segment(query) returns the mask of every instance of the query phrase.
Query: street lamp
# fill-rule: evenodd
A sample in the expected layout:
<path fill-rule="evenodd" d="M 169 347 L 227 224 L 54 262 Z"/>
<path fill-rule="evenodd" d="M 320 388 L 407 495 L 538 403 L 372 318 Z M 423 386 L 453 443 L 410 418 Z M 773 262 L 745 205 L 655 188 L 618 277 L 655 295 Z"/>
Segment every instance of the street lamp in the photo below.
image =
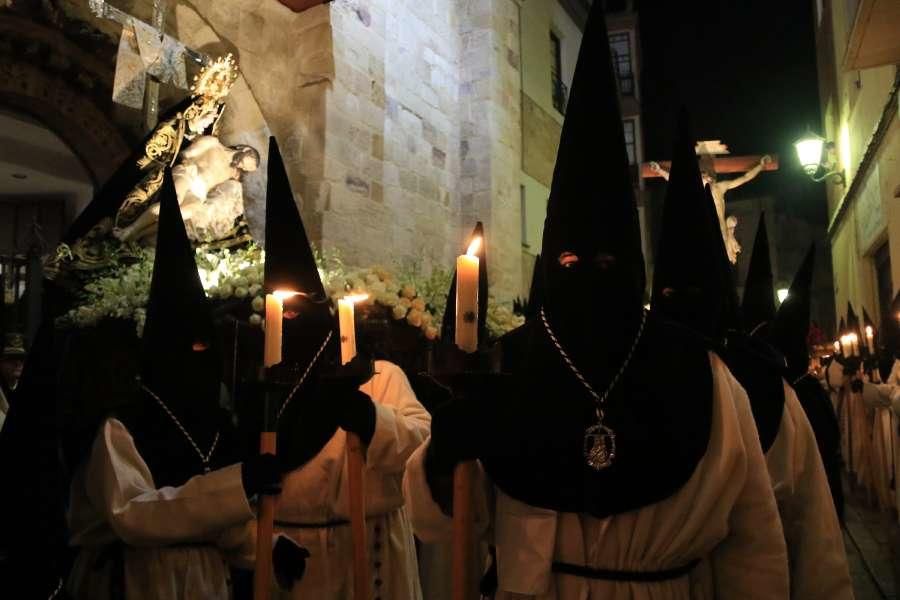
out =
<path fill-rule="evenodd" d="M 809 132 L 794 143 L 798 158 L 803 169 L 814 182 L 820 182 L 832 176 L 834 183 L 843 185 L 845 181 L 843 170 L 838 170 L 835 161 L 828 161 L 827 156 L 834 148 L 834 142 L 828 142 L 822 137 Z M 823 170 L 824 174 L 816 176 Z"/>

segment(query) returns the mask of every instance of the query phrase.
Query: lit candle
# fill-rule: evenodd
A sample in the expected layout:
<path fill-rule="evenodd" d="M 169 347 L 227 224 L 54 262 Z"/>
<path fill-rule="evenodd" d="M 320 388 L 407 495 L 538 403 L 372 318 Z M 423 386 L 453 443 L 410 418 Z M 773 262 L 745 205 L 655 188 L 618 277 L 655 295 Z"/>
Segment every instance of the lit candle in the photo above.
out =
<path fill-rule="evenodd" d="M 355 332 L 355 318 L 354 303 L 367 299 L 368 295 L 357 295 L 355 296 L 348 296 L 338 300 L 339 328 L 340 332 L 341 352 L 341 363 L 345 364 L 351 361 L 357 355 Z"/>
<path fill-rule="evenodd" d="M 859 356 L 860 354 L 859 350 L 858 337 L 854 332 L 849 335 L 849 340 L 851 344 L 851 350 L 852 348 L 851 356 Z"/>
<path fill-rule="evenodd" d="M 457 276 L 456 283 L 456 319 L 455 342 L 458 347 L 465 352 L 469 353 L 476 352 L 478 345 L 478 315 L 479 259 L 475 254 L 481 245 L 481 238 L 477 237 L 471 242 L 466 254 L 458 256 L 456 267 Z"/>
<path fill-rule="evenodd" d="M 834 344 L 834 351 L 835 355 L 840 355 L 841 353 L 841 345 L 840 341 L 835 341 Z"/>
<path fill-rule="evenodd" d="M 870 325 L 865 327 L 866 340 L 868 351 L 870 355 L 874 355 L 874 334 L 873 329 Z"/>
<path fill-rule="evenodd" d="M 268 368 L 282 361 L 282 336 L 283 314 L 283 302 L 281 297 L 276 293 L 265 295 L 265 335 L 264 358 L 264 366 Z"/>
<path fill-rule="evenodd" d="M 282 332 L 284 313 L 284 299 L 300 294 L 297 292 L 277 290 L 265 296 L 265 331 L 264 354 L 264 366 L 268 368 L 282 361 Z"/>

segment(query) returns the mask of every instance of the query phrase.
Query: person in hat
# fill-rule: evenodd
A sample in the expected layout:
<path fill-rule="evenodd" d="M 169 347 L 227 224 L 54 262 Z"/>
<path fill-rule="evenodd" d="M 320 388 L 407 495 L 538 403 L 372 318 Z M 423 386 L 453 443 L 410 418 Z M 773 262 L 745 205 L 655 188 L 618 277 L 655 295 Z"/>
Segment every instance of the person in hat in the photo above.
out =
<path fill-rule="evenodd" d="M 407 458 L 428 437 L 431 417 L 416 397 L 405 374 L 397 365 L 385 360 L 374 360 L 374 376 L 362 383 L 343 383 L 328 375 L 340 351 L 339 335 L 275 138 L 270 139 L 266 208 L 265 285 L 268 293 L 285 289 L 302 293 L 286 301 L 283 329 L 283 364 L 296 374 L 286 396 L 273 408 L 276 424 L 278 455 L 287 469 L 275 514 L 275 529 L 301 546 L 303 550 L 275 548 L 274 564 L 284 565 L 287 576 L 279 579 L 276 598 L 315 598 L 319 600 L 341 600 L 352 597 L 353 542 L 351 534 L 346 456 L 348 431 L 359 436 L 366 448 L 364 480 L 368 557 L 374 596 L 386 600 L 413 600 L 422 598 L 417 568 L 414 539 L 400 487 Z"/>
<path fill-rule="evenodd" d="M 104 419 L 86 457 L 76 468 L 71 487 L 68 518 L 71 544 L 79 550 L 66 589 L 77 600 L 113 598 L 172 600 L 195 598 L 230 599 L 228 559 L 240 563 L 253 553 L 253 513 L 250 499 L 279 485 L 281 470 L 274 455 L 253 455 L 239 463 L 230 421 L 219 406 L 221 360 L 214 332 L 210 305 L 203 290 L 176 200 L 171 175 L 167 170 L 161 193 L 160 226 L 142 344 L 140 378 L 135 387 L 135 398 Z"/>
<path fill-rule="evenodd" d="M 2 430 L 5 419 L 10 407 L 10 399 L 18 384 L 24 364 L 26 353 L 23 336 L 14 333 L 5 335 L 5 341 L 0 358 L 0 430 Z"/>
<path fill-rule="evenodd" d="M 557 157 L 543 236 L 544 294 L 539 316 L 523 326 L 521 363 L 507 366 L 511 375 L 467 401 L 455 400 L 433 414 L 431 439 L 410 458 L 403 487 L 418 536 L 425 542 L 449 535 L 452 510 L 445 491 L 455 463 L 478 458 L 476 519 L 497 549 L 497 599 L 573 600 L 579 598 L 787 598 L 789 594 L 787 551 L 747 395 L 700 336 L 644 310 L 645 277 L 640 232 L 602 6 L 594 2 L 585 27 Z"/>
<path fill-rule="evenodd" d="M 853 596 L 841 531 L 818 450 L 817 440 L 794 390 L 783 377 L 783 361 L 762 338 L 747 336 L 739 330 L 736 295 L 724 245 L 717 233 L 716 217 L 709 203 L 709 189 L 704 190 L 697 175 L 699 170 L 692 146 L 687 113 L 682 112 L 670 183 L 667 192 L 653 285 L 652 310 L 691 328 L 711 340 L 717 351 L 748 395 L 783 527 L 790 566 L 791 597 L 797 599 L 847 599 Z M 767 326 L 770 330 L 778 324 L 779 340 L 788 340 L 786 311 L 780 323 L 773 313 Z M 774 296 L 774 289 L 748 290 L 748 296 Z M 770 270 L 755 254 L 752 259 L 759 270 Z M 810 361 L 805 353 L 801 361 L 805 372 Z M 805 329 L 801 339 L 805 346 Z M 800 285 L 796 289 L 799 302 Z"/>
<path fill-rule="evenodd" d="M 889 374 L 882 378 L 884 383 L 863 382 L 863 398 L 866 405 L 874 409 L 890 408 L 893 414 L 889 417 L 893 426 L 900 421 L 900 324 L 900 292 L 893 299 L 890 311 L 883 319 L 879 339 L 882 349 L 880 355 L 885 367 L 889 362 L 891 367 L 881 369 Z M 888 431 L 881 431 L 887 436 L 894 437 L 886 443 L 890 449 L 892 469 L 887 469 L 887 479 L 894 482 L 891 502 L 900 512 L 900 487 L 896 482 L 900 481 L 900 429 L 894 426 Z"/>
<path fill-rule="evenodd" d="M 810 318 L 811 289 L 815 254 L 814 244 L 808 251 L 790 286 L 788 296 L 779 308 L 771 327 L 770 336 L 772 345 L 784 355 L 786 363 L 786 378 L 795 392 L 813 431 L 828 481 L 837 516 L 843 521 L 844 498 L 841 477 L 841 466 L 840 429 L 835 411 L 828 395 L 809 367 L 809 347 L 807 341 Z"/>

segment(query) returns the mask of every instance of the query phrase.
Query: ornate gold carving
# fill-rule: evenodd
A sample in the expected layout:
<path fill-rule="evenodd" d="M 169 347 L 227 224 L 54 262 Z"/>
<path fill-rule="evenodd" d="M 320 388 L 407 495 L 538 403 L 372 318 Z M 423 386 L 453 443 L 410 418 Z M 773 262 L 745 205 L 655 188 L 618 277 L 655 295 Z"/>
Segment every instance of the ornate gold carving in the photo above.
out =
<path fill-rule="evenodd" d="M 141 180 L 125 198 L 116 215 L 115 227 L 124 227 L 132 222 L 149 207 L 163 182 L 164 176 L 164 165 L 157 164 L 151 170 L 147 172 Z"/>

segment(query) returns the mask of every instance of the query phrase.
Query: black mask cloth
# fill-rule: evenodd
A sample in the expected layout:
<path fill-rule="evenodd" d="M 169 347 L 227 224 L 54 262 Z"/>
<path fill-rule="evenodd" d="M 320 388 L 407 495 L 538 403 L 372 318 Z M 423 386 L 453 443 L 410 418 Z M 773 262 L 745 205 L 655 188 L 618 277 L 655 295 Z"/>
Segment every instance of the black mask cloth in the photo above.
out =
<path fill-rule="evenodd" d="M 498 390 L 485 390 L 484 415 L 492 430 L 482 461 L 495 484 L 508 495 L 535 506 L 602 517 L 639 508 L 671 496 L 689 479 L 708 447 L 713 392 L 709 359 L 703 339 L 652 316 L 628 368 L 607 401 L 605 424 L 616 432 L 617 454 L 611 466 L 598 472 L 587 465 L 583 452 L 585 430 L 596 423 L 594 401 L 563 360 L 545 330 L 541 314 L 503 342 L 503 355 L 521 357 L 504 363 L 513 376 Z M 566 113 L 548 207 L 541 255 L 544 277 L 544 314 L 565 350 L 598 393 L 602 393 L 628 356 L 641 322 L 645 277 L 639 225 L 602 8 L 595 2 L 587 22 Z"/>

